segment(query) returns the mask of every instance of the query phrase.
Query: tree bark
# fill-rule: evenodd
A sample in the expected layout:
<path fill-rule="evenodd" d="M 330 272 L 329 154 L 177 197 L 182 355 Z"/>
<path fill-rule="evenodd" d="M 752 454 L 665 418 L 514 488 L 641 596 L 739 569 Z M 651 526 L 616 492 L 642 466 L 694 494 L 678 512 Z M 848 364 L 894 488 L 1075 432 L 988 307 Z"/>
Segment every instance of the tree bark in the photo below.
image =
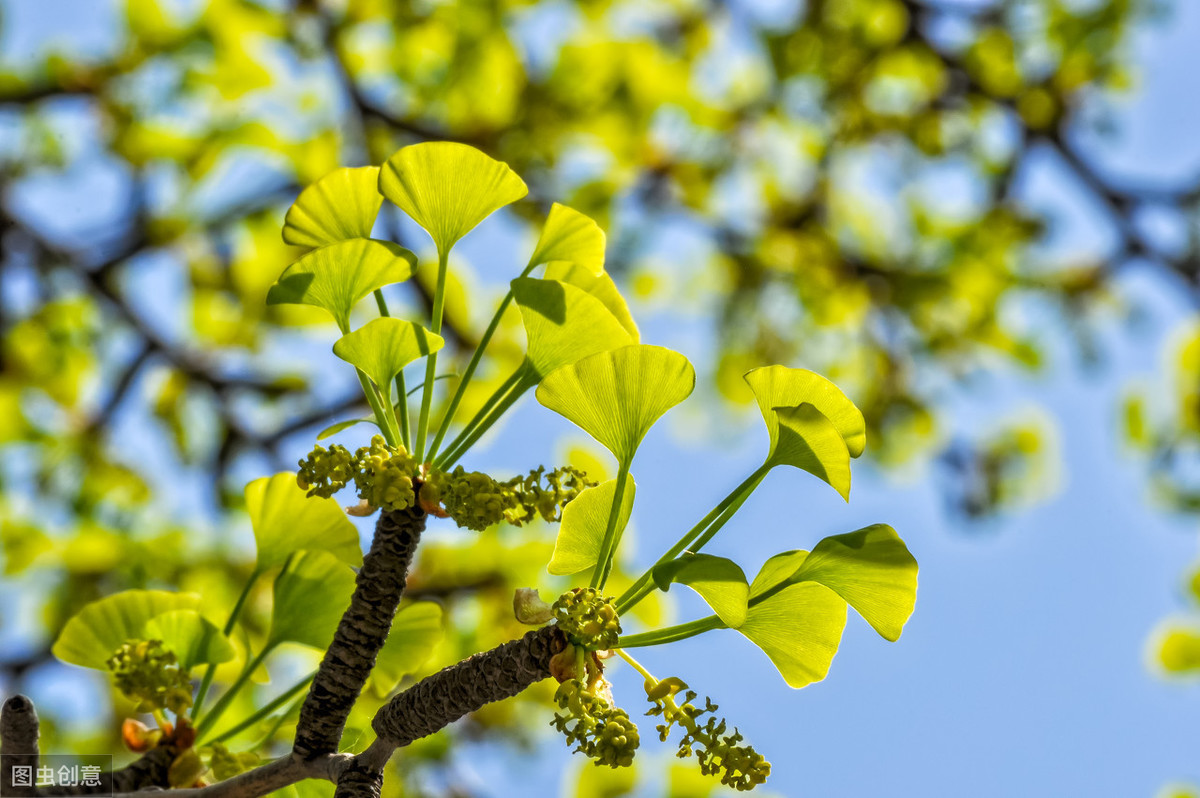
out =
<path fill-rule="evenodd" d="M 416 506 L 407 510 L 383 513 L 377 523 L 372 545 L 357 576 L 356 587 L 349 607 L 342 618 L 302 707 L 293 752 L 305 759 L 337 751 L 348 715 L 375 663 L 376 657 L 386 638 L 405 587 L 407 573 L 426 521 L 426 514 Z"/>
<path fill-rule="evenodd" d="M 2 787 L 4 795 L 21 796 L 35 795 L 36 787 L 15 787 L 12 782 L 13 766 L 28 766 L 36 773 L 39 755 L 39 721 L 33 702 L 24 695 L 16 695 L 6 700 L 0 713 L 0 753 L 5 755 L 2 777 Z"/>

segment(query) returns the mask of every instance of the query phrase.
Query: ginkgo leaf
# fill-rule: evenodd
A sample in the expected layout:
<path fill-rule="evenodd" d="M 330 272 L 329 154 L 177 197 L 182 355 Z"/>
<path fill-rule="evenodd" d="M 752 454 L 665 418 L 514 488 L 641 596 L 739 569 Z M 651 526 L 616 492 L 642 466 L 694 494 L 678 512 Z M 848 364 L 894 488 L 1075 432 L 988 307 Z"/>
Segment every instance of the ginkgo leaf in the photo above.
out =
<path fill-rule="evenodd" d="M 67 621 L 50 651 L 63 662 L 106 671 L 106 662 L 121 645 L 132 640 L 145 640 L 145 627 L 148 621 L 161 614 L 177 610 L 198 610 L 202 600 L 198 594 L 150 590 L 126 590 L 89 603 Z"/>
<path fill-rule="evenodd" d="M 556 280 L 573 285 L 584 290 L 604 304 L 630 336 L 631 343 L 640 343 L 640 333 L 625 300 L 620 293 L 611 277 L 606 273 L 594 274 L 571 262 L 559 261 L 547 265 L 543 276 L 547 279 Z"/>
<path fill-rule="evenodd" d="M 800 688 L 825 678 L 839 646 L 847 615 L 846 602 L 825 586 L 813 581 L 789 586 L 749 607 L 746 619 L 738 630 L 766 653 L 790 687 Z"/>
<path fill-rule="evenodd" d="M 380 317 L 369 322 L 359 329 L 342 336 L 333 346 L 333 351 L 336 356 L 360 369 L 370 377 L 379 388 L 385 400 L 390 403 L 392 381 L 406 365 L 443 347 L 444 339 L 413 322 L 389 317 Z"/>
<path fill-rule="evenodd" d="M 319 432 L 315 439 L 319 441 L 324 440 L 334 435 L 360 423 L 369 423 L 378 427 L 378 423 L 376 419 L 372 418 L 361 418 L 357 419 L 350 419 L 330 425 Z"/>
<path fill-rule="evenodd" d="M 257 546 L 257 569 L 262 571 L 283 563 L 291 553 L 304 549 L 328 551 L 348 565 L 359 566 L 362 562 L 361 547 L 357 530 L 347 518 L 338 503 L 332 498 L 308 497 L 298 485 L 295 473 L 283 472 L 271 477 L 264 477 L 250 482 L 245 489 L 246 508 L 251 520 Z"/>
<path fill-rule="evenodd" d="M 612 479 L 585 490 L 563 508 L 561 521 L 552 556 L 548 568 L 549 573 L 556 575 L 570 575 L 592 568 L 598 561 L 607 525 L 613 504 L 617 479 Z M 622 506 L 617 519 L 615 535 L 619 536 L 629 521 L 636 491 L 636 483 L 630 474 L 622 494 Z"/>
<path fill-rule="evenodd" d="M 194 610 L 180 609 L 158 615 L 150 619 L 143 628 L 144 639 L 162 641 L 164 649 L 174 653 L 181 669 L 186 671 L 199 664 L 218 664 L 233 659 L 236 652 L 231 642 L 217 627 Z"/>
<path fill-rule="evenodd" d="M 768 456 L 768 465 L 790 465 L 811 473 L 831 485 L 847 502 L 851 485 L 850 457 L 845 441 L 829 419 L 811 404 L 804 403 L 798 406 L 774 408 L 778 425 L 776 442 Z"/>
<path fill-rule="evenodd" d="M 296 554 L 287 568 L 274 581 L 274 603 L 267 646 L 272 647 L 283 642 L 294 642 L 322 649 L 328 647 L 339 622 L 348 605 L 355 586 L 355 572 L 345 563 L 326 551 L 303 551 Z"/>
<path fill-rule="evenodd" d="M 525 183 L 505 164 L 468 145 L 452 142 L 426 142 L 404 147 L 391 156 L 382 166 L 379 182 L 379 191 L 403 210 L 428 232 L 442 256 L 448 254 L 454 244 L 494 211 L 523 197 L 528 192 Z"/>
<path fill-rule="evenodd" d="M 512 281 L 513 296 L 520 310 L 527 337 L 527 365 L 530 370 L 529 382 L 534 384 L 557 369 L 575 362 L 589 355 L 630 344 L 630 338 L 619 322 L 600 301 L 577 287 L 553 280 L 529 278 L 519 278 Z"/>
<path fill-rule="evenodd" d="M 380 168 L 375 166 L 353 168 L 340 168 L 319 179 L 302 191 L 287 213 L 283 230 L 283 240 L 290 245 L 314 248 L 353 238 L 369 238 L 383 200 L 378 188 Z"/>
<path fill-rule="evenodd" d="M 560 261 L 575 264 L 590 274 L 597 276 L 604 273 L 605 247 L 605 234 L 596 222 L 587 216 L 565 205 L 553 203 L 534 253 L 530 260 L 530 266 Z"/>
<path fill-rule="evenodd" d="M 743 376 L 753 392 L 769 432 L 772 453 L 778 440 L 778 423 L 773 409 L 781 407 L 795 407 L 805 403 L 810 404 L 827 417 L 845 441 L 850 457 L 859 457 L 865 448 L 866 436 L 865 420 L 861 412 L 832 382 L 814 372 L 775 365 L 751 370 Z"/>
<path fill-rule="evenodd" d="M 443 613 L 440 605 L 430 601 L 419 601 L 401 608 L 396 615 L 384 644 L 378 654 L 375 667 L 371 674 L 371 689 L 377 696 L 382 697 L 390 693 L 405 676 L 413 673 L 426 662 L 443 637 Z"/>
<path fill-rule="evenodd" d="M 652 576 L 657 586 L 664 591 L 668 590 L 671 583 L 684 584 L 697 592 L 714 611 L 724 624 L 731 628 L 739 628 L 747 618 L 749 587 L 744 571 L 730 559 L 700 553 L 692 554 L 688 553 L 653 569 Z"/>
<path fill-rule="evenodd" d="M 811 551 L 789 581 L 796 583 L 810 581 L 821 583 L 837 593 L 855 609 L 881 636 L 890 641 L 898 639 L 915 606 L 918 571 L 917 562 L 895 530 L 885 524 L 876 524 L 853 532 L 824 538 Z"/>
<path fill-rule="evenodd" d="M 665 412 L 687 398 L 694 388 L 695 371 L 685 356 L 666 348 L 647 345 L 632 345 L 591 355 L 553 372 L 543 379 L 535 394 L 539 402 L 582 428 L 612 452 L 620 463 L 628 464 L 648 430 Z"/>
<path fill-rule="evenodd" d="M 329 244 L 306 254 L 287 268 L 267 293 L 267 304 L 305 304 L 323 308 L 332 315 L 342 331 L 349 331 L 351 310 L 358 301 L 382 286 L 407 280 L 412 275 L 417 260 L 411 252 L 393 243 L 370 239 L 356 238 Z"/>

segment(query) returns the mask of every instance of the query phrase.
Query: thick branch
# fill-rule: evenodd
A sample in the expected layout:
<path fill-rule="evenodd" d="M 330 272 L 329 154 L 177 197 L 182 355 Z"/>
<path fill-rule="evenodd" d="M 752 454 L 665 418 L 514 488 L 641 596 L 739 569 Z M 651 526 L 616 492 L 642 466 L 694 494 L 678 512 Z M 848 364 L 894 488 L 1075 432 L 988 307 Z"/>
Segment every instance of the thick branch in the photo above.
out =
<path fill-rule="evenodd" d="M 34 787 L 15 787 L 12 783 L 13 768 L 17 766 L 29 766 L 32 772 L 36 771 L 39 754 L 39 721 L 32 701 L 24 695 L 16 695 L 7 700 L 0 711 L 0 750 L 5 756 L 2 778 L 3 795 L 21 796 L 34 795 Z"/>
<path fill-rule="evenodd" d="M 407 572 L 426 520 L 425 513 L 417 507 L 406 510 L 382 514 L 377 524 L 373 543 L 358 574 L 350 606 L 343 616 L 301 709 L 294 748 L 296 754 L 304 758 L 337 751 L 347 717 L 375 663 L 376 657 L 387 636 L 406 583 Z"/>

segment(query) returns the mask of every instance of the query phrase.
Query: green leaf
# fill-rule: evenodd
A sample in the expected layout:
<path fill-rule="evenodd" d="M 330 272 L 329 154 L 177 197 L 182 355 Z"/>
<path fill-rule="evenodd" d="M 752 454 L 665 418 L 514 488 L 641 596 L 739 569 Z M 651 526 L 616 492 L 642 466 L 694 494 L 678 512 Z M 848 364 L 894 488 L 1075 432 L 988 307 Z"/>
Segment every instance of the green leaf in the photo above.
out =
<path fill-rule="evenodd" d="M 832 589 L 853 607 L 881 636 L 890 641 L 897 640 L 915 607 L 918 571 L 917 562 L 893 528 L 883 524 L 875 524 L 853 532 L 824 538 L 813 549 L 789 581 L 796 583 L 807 581 L 817 582 Z"/>
<path fill-rule="evenodd" d="M 580 288 L 553 280 L 530 278 L 519 278 L 512 281 L 513 296 L 520 310 L 527 337 L 527 363 L 532 372 L 530 381 L 538 381 L 557 369 L 573 363 L 589 355 L 630 344 L 630 338 L 620 323 L 601 302 Z"/>
<path fill-rule="evenodd" d="M 1155 645 L 1157 662 L 1168 674 L 1193 674 L 1200 670 L 1200 630 L 1173 623 L 1160 630 L 1156 637 Z"/>
<path fill-rule="evenodd" d="M 775 365 L 751 370 L 743 376 L 754 394 L 769 432 L 772 454 L 778 441 L 778 423 L 774 409 L 781 407 L 795 407 L 805 403 L 810 404 L 827 417 L 843 438 L 850 456 L 857 457 L 864 451 L 866 440 L 865 421 L 861 412 L 832 382 L 814 372 Z"/>
<path fill-rule="evenodd" d="M 423 666 L 443 637 L 444 631 L 442 608 L 436 602 L 421 601 L 404 606 L 396 615 L 387 638 L 377 657 L 376 664 L 371 676 L 371 688 L 376 695 L 382 697 L 390 693 L 404 677 L 413 673 Z"/>
<path fill-rule="evenodd" d="M 812 581 L 785 587 L 777 593 L 750 606 L 745 622 L 737 629 L 765 652 L 791 687 L 800 688 L 825 678 L 838 648 L 846 620 L 846 602 L 826 587 Z"/>
<path fill-rule="evenodd" d="M 548 568 L 549 573 L 556 575 L 570 575 L 592 568 L 598 561 L 603 540 L 614 499 L 616 478 L 585 490 L 563 508 L 561 522 L 554 549 Z M 629 521 L 636 491 L 636 483 L 630 474 L 622 496 L 622 507 L 618 516 L 615 534 L 619 536 Z"/>
<path fill-rule="evenodd" d="M 530 260 L 530 265 L 558 262 L 567 262 L 577 265 L 590 274 L 598 276 L 604 273 L 605 247 L 605 234 L 596 222 L 587 216 L 565 205 L 553 203 L 534 253 Z"/>
<path fill-rule="evenodd" d="M 672 582 L 686 585 L 696 591 L 716 613 L 725 625 L 735 629 L 741 626 L 747 618 L 749 587 L 744 571 L 734 562 L 726 558 L 703 554 L 686 553 L 679 558 L 664 563 L 653 570 L 652 575 L 657 587 L 667 592 Z"/>
<path fill-rule="evenodd" d="M 640 333 L 624 299 L 612 279 L 607 273 L 593 274 L 585 268 L 572 263 L 559 261 L 547 265 L 543 276 L 547 279 L 556 280 L 573 285 L 584 290 L 603 303 L 628 333 L 632 343 L 640 343 Z"/>
<path fill-rule="evenodd" d="M 373 418 L 360 418 L 338 422 L 327 427 L 319 432 L 315 439 L 319 441 L 324 440 L 342 431 L 360 423 L 370 423 L 378 427 L 378 422 Z"/>
<path fill-rule="evenodd" d="M 551 373 L 543 380 L 536 393 L 539 402 L 582 428 L 612 452 L 619 462 L 628 464 L 648 430 L 665 412 L 688 397 L 694 388 L 695 371 L 684 356 L 666 348 L 647 345 L 632 345 L 591 355 Z"/>
<path fill-rule="evenodd" d="M 380 167 L 339 168 L 321 178 L 302 191 L 287 213 L 283 230 L 283 241 L 291 245 L 315 248 L 343 240 L 358 238 L 369 239 L 383 199 L 378 189 Z"/>
<path fill-rule="evenodd" d="M 412 253 L 396 244 L 372 239 L 356 238 L 330 244 L 308 253 L 285 269 L 278 280 L 268 291 L 266 304 L 303 304 L 321 307 L 331 314 L 342 331 L 349 331 L 351 310 L 358 301 L 382 286 L 407 280 L 413 273 L 417 260 Z"/>
<path fill-rule="evenodd" d="M 385 162 L 380 173 L 379 189 L 382 194 L 402 209 L 430 234 L 441 255 L 447 255 L 454 244 L 494 211 L 525 196 L 528 187 L 505 163 L 493 159 L 473 147 L 455 142 L 427 142 L 401 148 Z"/>
<path fill-rule="evenodd" d="M 332 346 L 335 355 L 360 369 L 370 377 L 379 388 L 385 400 L 390 403 L 392 381 L 406 365 L 443 347 L 444 339 L 415 323 L 391 317 L 381 317 L 371 321 L 359 329 L 343 336 Z"/>
<path fill-rule="evenodd" d="M 770 465 L 790 465 L 813 474 L 829 484 L 848 502 L 851 483 L 850 456 L 844 440 L 829 419 L 811 404 L 803 403 L 798 406 L 774 408 L 778 424 L 777 441 L 766 461 Z"/>
<path fill-rule="evenodd" d="M 162 640 L 164 649 L 174 652 L 182 670 L 186 671 L 199 664 L 219 664 L 235 658 L 236 652 L 230 640 L 222 634 L 217 627 L 194 610 L 181 609 L 163 613 L 152 618 L 144 625 L 144 638 L 150 640 Z"/>
<path fill-rule="evenodd" d="M 295 473 L 284 472 L 252 481 L 245 488 L 246 507 L 252 524 L 257 546 L 257 568 L 262 571 L 283 563 L 291 553 L 304 549 L 328 551 L 348 565 L 359 566 L 362 562 L 362 553 L 357 530 L 334 499 L 307 497 L 304 490 L 297 485 Z"/>
<path fill-rule="evenodd" d="M 283 642 L 294 642 L 322 649 L 328 647 L 338 624 L 350 601 L 355 585 L 355 573 L 350 567 L 333 555 L 324 551 L 304 551 L 295 555 L 288 568 L 277 577 L 274 584 L 274 605 L 267 645 L 271 647 Z"/>
<path fill-rule="evenodd" d="M 63 662 L 106 671 L 106 660 L 122 645 L 129 640 L 144 640 L 146 623 L 158 615 L 177 610 L 198 610 L 201 604 L 201 597 L 193 593 L 181 593 L 152 590 L 127 590 L 89 603 L 67 621 L 52 648 L 52 653 Z"/>

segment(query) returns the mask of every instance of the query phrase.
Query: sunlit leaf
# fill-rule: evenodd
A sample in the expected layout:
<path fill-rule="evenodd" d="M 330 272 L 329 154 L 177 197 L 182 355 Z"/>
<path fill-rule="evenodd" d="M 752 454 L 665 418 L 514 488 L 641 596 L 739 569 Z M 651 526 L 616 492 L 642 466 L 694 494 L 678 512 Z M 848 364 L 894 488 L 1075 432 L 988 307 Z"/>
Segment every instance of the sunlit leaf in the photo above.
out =
<path fill-rule="evenodd" d="M 549 573 L 557 575 L 575 574 L 595 566 L 599 558 L 602 543 L 613 504 L 617 480 L 613 479 L 585 490 L 563 508 L 561 521 L 552 557 L 548 567 Z M 631 474 L 622 493 L 622 507 L 618 516 L 615 534 L 620 535 L 626 526 L 630 517 L 636 491 L 636 484 Z"/>
<path fill-rule="evenodd" d="M 695 374 L 690 362 L 682 355 L 666 348 L 647 345 L 632 345 L 613 350 L 597 353 L 557 370 L 546 377 L 537 390 L 537 401 L 578 425 L 611 451 L 620 463 L 629 463 L 642 439 L 659 417 L 688 397 L 694 388 Z"/>
<path fill-rule="evenodd" d="M 350 419 L 330 425 L 319 432 L 315 439 L 319 441 L 324 440 L 337 434 L 360 423 L 370 423 L 378 427 L 378 422 L 373 418 L 360 418 L 358 419 Z"/>
<path fill-rule="evenodd" d="M 739 628 L 747 618 L 749 587 L 744 571 L 730 559 L 700 553 L 694 554 L 687 553 L 679 558 L 667 562 L 655 568 L 652 573 L 653 579 L 661 590 L 668 590 L 672 582 L 686 585 L 696 591 L 716 613 L 726 627 Z"/>
<path fill-rule="evenodd" d="M 604 304 L 630 336 L 631 343 L 640 343 L 640 333 L 626 302 L 620 293 L 611 277 L 606 273 L 594 274 L 573 263 L 559 261 L 547 265 L 543 276 L 547 279 L 568 283 L 584 290 Z"/>
<path fill-rule="evenodd" d="M 771 451 L 774 451 L 778 438 L 778 423 L 774 412 L 774 408 L 798 406 L 803 403 L 810 404 L 827 417 L 843 438 L 850 456 L 857 457 L 864 451 L 866 439 L 865 421 L 861 412 L 832 382 L 814 372 L 776 365 L 750 370 L 743 377 L 752 389 L 770 435 Z"/>
<path fill-rule="evenodd" d="M 343 331 L 349 331 L 351 309 L 359 300 L 382 286 L 407 280 L 412 274 L 417 260 L 411 252 L 393 243 L 369 239 L 356 238 L 330 244 L 306 254 L 287 268 L 267 293 L 267 304 L 301 304 L 321 307 L 330 313 Z"/>
<path fill-rule="evenodd" d="M 152 590 L 127 590 L 92 602 L 86 605 L 66 623 L 51 650 L 54 655 L 64 662 L 105 671 L 107 659 L 124 643 L 131 640 L 145 640 L 145 628 L 148 621 L 161 614 L 177 610 L 198 610 L 201 604 L 201 597 L 193 593 L 182 593 Z"/>
<path fill-rule="evenodd" d="M 387 695 L 407 675 L 414 673 L 426 662 L 436 646 L 441 642 L 444 632 L 442 607 L 435 602 L 421 601 L 404 606 L 396 615 L 387 638 L 376 659 L 376 664 L 371 676 L 372 690 L 380 697 Z"/>
<path fill-rule="evenodd" d="M 303 190 L 286 214 L 282 240 L 291 245 L 315 248 L 343 240 L 358 238 L 369 239 L 383 199 L 378 189 L 380 168 L 375 166 L 354 168 L 340 168 L 328 174 Z"/>
<path fill-rule="evenodd" d="M 790 687 L 800 688 L 824 678 L 837 651 L 846 620 L 846 602 L 826 587 L 812 581 L 786 587 L 749 608 L 746 619 L 738 630 L 762 649 L 775 665 Z"/>
<path fill-rule="evenodd" d="M 389 317 L 383 317 L 372 320 L 359 329 L 342 336 L 332 347 L 335 355 L 360 369 L 370 377 L 380 389 L 384 399 L 390 402 L 392 381 L 406 365 L 443 347 L 444 339 L 413 322 Z"/>
<path fill-rule="evenodd" d="M 167 612 L 151 618 L 146 624 L 143 631 L 145 639 L 162 641 L 164 649 L 173 652 L 176 656 L 182 670 L 188 670 L 199 664 L 228 662 L 237 654 L 230 640 L 223 635 L 217 627 L 194 610 L 181 609 Z"/>
<path fill-rule="evenodd" d="M 325 551 L 304 551 L 295 555 L 288 568 L 277 577 L 274 584 L 274 603 L 268 645 L 272 646 L 282 642 L 294 642 L 322 649 L 328 647 L 338 624 L 350 601 L 355 585 L 355 572 L 338 558 Z"/>
<path fill-rule="evenodd" d="M 246 508 L 252 524 L 257 546 L 257 568 L 265 570 L 283 563 L 290 554 L 303 549 L 328 551 L 347 564 L 355 567 L 362 563 L 361 547 L 357 530 L 334 499 L 307 497 L 304 490 L 299 487 L 294 473 L 283 472 L 271 477 L 264 477 L 250 482 L 245 489 Z"/>
<path fill-rule="evenodd" d="M 604 274 L 605 246 L 605 235 L 597 223 L 587 216 L 565 205 L 553 203 L 530 263 L 534 265 L 556 262 L 568 262 L 576 265 L 593 275 Z"/>
<path fill-rule="evenodd" d="M 847 501 L 851 484 L 850 456 L 843 438 L 827 417 L 810 404 L 804 403 L 796 407 L 775 408 L 777 424 L 777 440 L 766 462 L 772 465 L 790 465 L 813 474 L 829 484 Z"/>
<path fill-rule="evenodd" d="M 627 345 L 632 341 L 619 322 L 600 301 L 581 289 L 555 280 L 520 278 L 512 281 L 513 296 L 520 310 L 527 337 L 527 363 L 532 372 L 530 381 L 539 380 L 557 369 L 575 362 L 588 355 Z"/>
<path fill-rule="evenodd" d="M 468 145 L 451 142 L 426 142 L 404 147 L 391 156 L 381 168 L 379 191 L 403 210 L 428 232 L 441 254 L 446 255 L 456 242 L 494 211 L 523 197 L 528 192 L 525 183 L 505 164 Z"/>
<path fill-rule="evenodd" d="M 1171 622 L 1157 633 L 1155 642 L 1156 656 L 1159 665 L 1169 674 L 1177 675 L 1188 674 L 1195 674 L 1200 671 L 1200 629 Z"/>

